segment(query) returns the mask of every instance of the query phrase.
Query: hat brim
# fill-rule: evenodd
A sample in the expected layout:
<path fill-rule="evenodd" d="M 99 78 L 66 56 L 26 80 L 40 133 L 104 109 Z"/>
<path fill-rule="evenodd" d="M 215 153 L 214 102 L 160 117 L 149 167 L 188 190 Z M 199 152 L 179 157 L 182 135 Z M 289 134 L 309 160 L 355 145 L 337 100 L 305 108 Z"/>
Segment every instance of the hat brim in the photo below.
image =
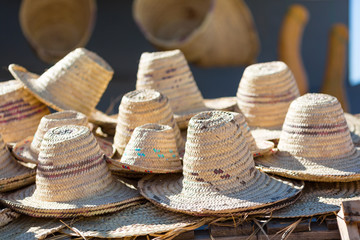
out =
<path fill-rule="evenodd" d="M 191 118 L 197 114 L 204 111 L 209 111 L 214 110 L 206 107 L 203 108 L 199 109 L 195 109 L 188 111 L 174 113 L 174 117 L 175 121 L 180 129 L 186 129 Z"/>
<path fill-rule="evenodd" d="M 353 115 L 348 113 L 344 113 L 344 115 L 348 125 L 353 143 L 358 146 L 360 146 L 360 117 L 357 115 Z"/>
<path fill-rule="evenodd" d="M 280 138 L 281 132 L 281 127 L 272 129 L 260 128 L 250 127 L 250 131 L 252 135 L 255 139 L 257 139 L 265 141 L 277 140 Z"/>
<path fill-rule="evenodd" d="M 89 119 L 89 121 L 96 125 L 101 127 L 102 131 L 107 134 L 114 135 L 115 135 L 115 131 L 117 123 L 117 119 L 118 115 L 116 114 L 112 115 L 108 115 L 96 109 L 90 114 Z"/>
<path fill-rule="evenodd" d="M 33 195 L 37 185 L 32 185 L 28 187 L 9 194 L 2 194 L 0 200 L 3 204 L 21 213 L 36 217 L 58 217 L 67 218 L 79 216 L 91 216 L 113 212 L 123 209 L 126 204 L 139 201 L 143 199 L 139 194 L 137 190 L 129 187 L 119 180 L 114 178 L 113 182 L 107 189 L 103 189 L 103 192 L 84 199 L 73 200 L 68 202 L 54 202 L 44 201 L 39 199 Z"/>
<path fill-rule="evenodd" d="M 204 103 L 207 108 L 216 110 L 227 111 L 234 111 L 237 104 L 237 98 L 235 97 L 222 97 L 220 98 L 208 99 L 204 99 Z"/>
<path fill-rule="evenodd" d="M 147 176 L 141 179 L 138 184 L 138 189 L 143 196 L 155 204 L 173 211 L 186 213 L 192 215 L 202 216 L 231 215 L 237 212 L 244 211 L 249 211 L 273 205 L 279 202 L 283 202 L 299 194 L 303 187 L 303 183 L 282 180 L 273 178 L 255 169 L 255 175 L 252 182 L 248 183 L 248 187 L 244 189 L 235 189 L 233 193 L 224 194 L 215 190 L 207 191 L 205 188 L 203 192 L 190 193 L 183 190 L 182 181 L 184 176 L 180 175 L 167 175 Z"/>
<path fill-rule="evenodd" d="M 274 143 L 270 141 L 264 140 L 255 139 L 255 149 L 251 150 L 251 152 L 253 155 L 253 157 L 255 157 L 272 154 L 274 149 L 275 145 Z"/>
<path fill-rule="evenodd" d="M 306 182 L 305 187 L 301 196 L 295 203 L 279 210 L 273 212 L 272 215 L 273 218 L 286 218 L 309 217 L 317 215 L 321 215 L 325 214 L 339 212 L 342 201 L 349 200 L 360 200 L 360 181 L 354 181 L 356 182 L 338 183 L 340 182 L 331 183 Z"/>
<path fill-rule="evenodd" d="M 278 175 L 294 179 L 324 182 L 346 182 L 360 180 L 360 148 L 357 147 L 353 155 L 349 157 L 341 159 L 323 160 L 312 160 L 293 156 L 287 152 L 279 151 L 273 155 L 256 158 L 255 162 L 257 166 L 261 171 Z"/>
<path fill-rule="evenodd" d="M 32 136 L 31 136 L 15 144 L 15 145 L 12 150 L 13 155 L 18 159 L 25 162 L 29 163 L 38 164 L 38 154 L 34 153 L 31 149 L 31 141 L 32 143 L 34 137 Z M 111 143 L 99 137 L 95 136 L 99 145 L 99 146 L 102 151 L 107 157 L 111 157 L 114 155 L 115 151 Z"/>

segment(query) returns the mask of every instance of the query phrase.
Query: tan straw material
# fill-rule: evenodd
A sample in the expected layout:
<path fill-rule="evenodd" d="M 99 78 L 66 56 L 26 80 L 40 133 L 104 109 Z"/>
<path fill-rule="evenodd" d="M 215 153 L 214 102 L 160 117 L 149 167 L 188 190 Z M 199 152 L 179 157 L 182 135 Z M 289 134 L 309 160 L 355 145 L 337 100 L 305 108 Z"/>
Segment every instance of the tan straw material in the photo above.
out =
<path fill-rule="evenodd" d="M 172 109 L 175 115 L 175 119 L 181 129 L 186 128 L 188 122 L 192 116 L 201 111 L 208 110 L 205 106 L 203 98 L 193 77 L 192 73 L 182 52 L 178 50 L 174 50 L 172 51 L 156 52 L 150 53 L 146 52 L 141 55 L 137 75 L 136 89 L 153 89 L 160 92 L 168 97 Z"/>
<path fill-rule="evenodd" d="M 23 84 L 17 80 L 9 80 L 11 81 L 1 82 L 0 86 L 0 133 L 3 139 L 7 143 L 11 143 L 19 141 L 29 136 L 34 135 L 41 118 L 45 115 L 50 113 L 48 107 L 42 103 L 26 90 Z"/>
<path fill-rule="evenodd" d="M 184 141 L 180 135 L 180 131 L 174 119 L 172 110 L 171 109 L 168 98 L 162 94 L 154 90 L 148 89 L 144 89 L 142 90 L 138 90 L 132 91 L 124 95 L 121 101 L 119 108 L 118 121 L 114 138 L 114 146 L 116 149 L 118 154 L 122 155 L 128 142 L 129 142 L 131 135 L 136 127 L 149 123 L 156 123 L 170 126 L 174 129 L 177 146 L 180 149 L 184 147 Z"/>
<path fill-rule="evenodd" d="M 61 217 L 90 216 L 112 212 L 122 209 L 123 205 L 129 203 L 142 199 L 136 190 L 129 187 L 120 181 L 115 179 L 110 173 L 103 155 L 95 138 L 87 127 L 73 125 L 51 128 L 45 135 L 41 144 L 36 177 L 36 184 L 9 194 L 5 194 L 1 196 L 1 201 L 6 205 L 18 212 L 38 217 Z"/>
<path fill-rule="evenodd" d="M 15 144 L 12 151 L 16 158 L 26 162 L 29 162 L 37 164 L 38 162 L 38 157 L 40 150 L 41 143 L 45 134 L 50 128 L 58 127 L 67 125 L 71 125 L 88 126 L 88 118 L 82 113 L 70 110 L 67 110 L 62 112 L 58 112 L 44 116 L 41 120 L 37 130 L 34 136 L 29 137 Z M 107 143 L 103 139 L 97 138 L 100 147 L 106 156 L 112 157 L 113 149 L 111 143 Z"/>
<path fill-rule="evenodd" d="M 14 220 L 20 216 L 21 215 L 17 213 L 8 208 L 5 208 L 0 210 L 0 227 L 2 227 L 6 225 Z"/>
<path fill-rule="evenodd" d="M 220 66 L 245 65 L 254 63 L 259 51 L 259 41 L 253 19 L 250 11 L 246 4 L 243 0 L 205 0 L 201 1 L 187 0 L 178 1 L 174 0 L 160 1 L 162 0 L 136 0 L 133 4 L 133 12 L 134 18 L 140 29 L 148 40 L 157 47 L 163 50 L 180 49 L 185 55 L 188 60 L 202 66 L 209 67 Z"/>
<path fill-rule="evenodd" d="M 153 124 L 151 123 L 136 127 L 132 134 L 129 142 L 126 147 L 121 159 L 110 160 L 112 164 L 120 168 L 120 170 L 150 173 L 159 173 L 182 172 L 182 165 L 176 143 L 174 130 L 168 125 Z"/>
<path fill-rule="evenodd" d="M 15 78 L 23 82 L 26 87 L 41 101 L 58 111 L 67 110 L 75 110 L 83 113 L 88 116 L 95 108 L 107 87 L 107 86 L 113 75 L 113 69 L 101 57 L 94 53 L 83 48 L 77 48 L 68 54 L 40 76 L 33 73 L 29 72 L 24 68 L 18 65 L 13 64 L 9 65 L 9 70 Z"/>
<path fill-rule="evenodd" d="M 95 0 L 54 0 L 50 1 L 44 0 L 23 0 L 20 7 L 19 17 L 20 21 L 20 27 L 29 43 L 41 60 L 50 63 L 54 63 L 76 48 L 85 46 L 89 39 L 94 26 L 96 15 L 96 4 Z"/>
<path fill-rule="evenodd" d="M 241 211 L 249 211 L 283 202 L 299 194 L 303 186 L 293 182 L 273 178 L 259 171 L 255 167 L 254 161 L 240 127 L 234 115 L 228 112 L 214 111 L 200 113 L 193 117 L 189 123 L 187 140 L 183 162 L 183 176 L 173 174 L 169 175 L 147 176 L 140 180 L 138 186 L 142 195 L 155 204 L 173 211 L 182 212 L 194 215 L 219 215 L 230 214 Z"/>
<path fill-rule="evenodd" d="M 312 216 L 338 212 L 342 201 L 351 200 L 360 200 L 360 181 L 355 181 L 353 182 L 340 183 L 338 182 L 330 183 L 308 182 L 305 183 L 305 187 L 301 196 L 294 204 L 274 212 L 273 211 L 272 218 L 285 218 L 308 217 Z"/>
<path fill-rule="evenodd" d="M 360 116 L 358 115 L 353 115 L 348 113 L 344 113 L 349 129 L 353 142 L 356 146 L 360 146 Z"/>
<path fill-rule="evenodd" d="M 313 181 L 330 182 L 344 182 L 360 180 L 360 154 L 359 149 L 354 147 L 343 111 L 340 104 L 336 98 L 330 95 L 313 93 L 303 95 L 292 102 L 286 116 L 278 146 L 278 150 L 277 154 L 270 156 L 256 159 L 256 162 L 263 171 L 291 178 Z"/>
<path fill-rule="evenodd" d="M 227 111 L 235 111 L 235 107 L 237 104 L 237 98 L 235 97 L 223 97 L 219 98 L 209 99 L 204 99 L 204 103 L 207 108 L 216 110 Z"/>

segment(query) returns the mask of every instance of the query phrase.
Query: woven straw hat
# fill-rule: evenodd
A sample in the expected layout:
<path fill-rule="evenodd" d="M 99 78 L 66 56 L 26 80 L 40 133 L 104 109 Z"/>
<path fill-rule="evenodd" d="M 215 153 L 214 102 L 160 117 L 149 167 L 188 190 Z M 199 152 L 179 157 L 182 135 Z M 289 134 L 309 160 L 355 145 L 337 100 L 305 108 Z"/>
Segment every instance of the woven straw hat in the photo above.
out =
<path fill-rule="evenodd" d="M 299 193 L 303 187 L 293 182 L 275 179 L 257 170 L 247 143 L 233 113 L 217 111 L 201 112 L 193 117 L 189 123 L 187 140 L 183 162 L 183 176 L 174 174 L 168 175 L 146 176 L 139 181 L 138 187 L 142 195 L 155 204 L 173 211 L 183 212 L 193 215 L 222 215 L 235 213 L 241 211 L 249 211 L 275 204 L 293 197 Z"/>
<path fill-rule="evenodd" d="M 0 134 L 0 192 L 10 191 L 30 184 L 35 181 L 35 170 L 25 167 L 17 162 L 12 156 L 6 146 Z"/>
<path fill-rule="evenodd" d="M 360 119 L 359 115 L 353 115 L 348 113 L 344 113 L 345 119 L 346 119 L 353 142 L 356 146 L 360 146 Z"/>
<path fill-rule="evenodd" d="M 342 201 L 351 200 L 360 200 L 360 181 L 355 181 L 353 182 L 340 183 L 338 182 L 330 183 L 308 182 L 305 183 L 305 187 L 301 196 L 295 203 L 284 208 L 273 212 L 272 217 L 275 218 L 285 218 L 308 217 L 316 215 L 320 215 L 330 213 L 339 212 Z"/>
<path fill-rule="evenodd" d="M 67 110 L 75 110 L 88 115 L 94 110 L 113 75 L 113 69 L 103 59 L 96 54 L 83 48 L 78 48 L 68 54 L 40 76 L 29 72 L 23 67 L 13 64 L 9 65 L 9 70 L 13 76 L 23 82 L 28 89 L 41 101 L 58 111 Z"/>
<path fill-rule="evenodd" d="M 237 93 L 237 101 L 239 109 L 245 116 L 250 127 L 255 128 L 260 128 L 262 132 L 257 134 L 256 137 L 262 137 L 266 139 L 278 138 L 279 131 L 273 136 L 269 130 L 281 130 L 288 108 L 291 102 L 299 96 L 299 91 L 296 82 L 292 73 L 286 64 L 280 61 L 276 61 L 274 62 L 269 62 L 254 64 L 246 68 L 241 79 Z M 264 131 L 261 129 L 267 129 Z"/>
<path fill-rule="evenodd" d="M 253 19 L 250 11 L 243 0 L 207 0 L 201 1 L 185 0 L 181 1 L 171 0 L 164 1 L 158 0 L 136 0 L 133 4 L 133 16 L 140 29 L 148 40 L 161 50 L 179 49 L 183 52 L 188 60 L 201 66 L 210 67 L 216 66 L 245 65 L 253 63 L 258 55 L 259 49 L 259 41 Z"/>
<path fill-rule="evenodd" d="M 272 173 L 287 177 L 312 181 L 333 182 L 343 182 L 360 180 L 360 150 L 354 147 L 341 105 L 335 97 L 325 94 L 317 94 L 313 93 L 303 95 L 292 102 L 289 108 L 283 127 L 278 146 L 278 150 L 277 154 L 270 156 L 256 159 L 256 163 L 260 166 L 263 171 Z"/>
<path fill-rule="evenodd" d="M 37 130 L 34 136 L 29 137 L 15 144 L 12 151 L 16 158 L 24 161 L 33 163 L 38 164 L 38 157 L 40 150 L 41 143 L 45 134 L 49 129 L 66 125 L 74 125 L 87 126 L 88 122 L 87 118 L 84 114 L 71 110 L 67 110 L 62 112 L 58 112 L 44 116 L 41 120 Z M 100 147 L 104 154 L 111 157 L 113 153 L 113 149 L 111 143 L 107 142 L 101 138 L 97 138 Z"/>
<path fill-rule="evenodd" d="M 24 85 L 20 81 L 14 80 L 3 82 L 0 83 L 0 112 L 2 113 L 0 116 L 0 132 L 5 143 L 16 142 L 35 133 L 41 118 L 45 115 L 50 113 L 50 112 L 46 105 L 37 100 L 32 94 L 25 90 Z"/>
<path fill-rule="evenodd" d="M 39 160 L 36 176 L 36 184 L 9 194 L 1 196 L 1 200 L 4 204 L 17 211 L 26 214 L 37 217 L 60 217 L 89 216 L 113 212 L 123 208 L 123 205 L 140 200 L 141 197 L 136 190 L 129 187 L 113 177 L 108 169 L 104 156 L 99 147 L 95 138 L 87 127 L 73 125 L 51 128 L 44 136 L 40 149 Z"/>
<path fill-rule="evenodd" d="M 48 63 L 54 63 L 76 48 L 85 46 L 89 39 L 94 26 L 96 15 L 96 4 L 95 0 L 54 0 L 50 1 L 44 0 L 23 0 L 21 4 L 19 13 L 20 25 L 25 37 L 40 59 Z"/>
<path fill-rule="evenodd" d="M 227 111 L 235 111 L 235 107 L 237 104 L 237 98 L 235 97 L 219 97 L 221 98 L 208 99 L 204 99 L 204 103 L 207 108 L 216 110 Z"/>
<path fill-rule="evenodd" d="M 179 150 L 184 147 L 184 141 L 180 135 L 180 131 L 174 119 L 172 110 L 171 109 L 168 98 L 162 94 L 154 90 L 148 89 L 144 89 L 142 90 L 138 90 L 132 91 L 124 95 L 121 101 L 119 108 L 118 121 L 114 138 L 114 146 L 116 149 L 118 154 L 122 155 L 126 146 L 130 139 L 131 135 L 136 127 L 149 123 L 155 123 L 168 125 L 174 129 L 176 141 Z"/>
<path fill-rule="evenodd" d="M 180 172 L 182 171 L 182 165 L 176 143 L 174 130 L 170 126 L 150 123 L 135 128 L 127 145 L 121 159 L 110 160 L 112 164 L 123 170 L 150 173 L 157 173 Z"/>
<path fill-rule="evenodd" d="M 17 213 L 8 208 L 5 208 L 0 210 L 0 227 L 2 227 L 6 225 L 14 220 L 20 216 L 21 215 Z M 1 234 L 1 229 L 0 232 Z M 1 236 L 3 236 L 2 234 Z"/>
<path fill-rule="evenodd" d="M 202 95 L 198 88 L 191 71 L 183 54 L 180 50 L 174 50 L 172 51 L 157 52 L 149 53 L 145 52 L 141 56 L 138 68 L 137 76 L 136 89 L 155 89 L 168 97 L 172 109 L 175 115 L 175 119 L 181 129 L 186 128 L 187 124 L 191 117 L 197 113 L 208 109 L 205 107 Z"/>

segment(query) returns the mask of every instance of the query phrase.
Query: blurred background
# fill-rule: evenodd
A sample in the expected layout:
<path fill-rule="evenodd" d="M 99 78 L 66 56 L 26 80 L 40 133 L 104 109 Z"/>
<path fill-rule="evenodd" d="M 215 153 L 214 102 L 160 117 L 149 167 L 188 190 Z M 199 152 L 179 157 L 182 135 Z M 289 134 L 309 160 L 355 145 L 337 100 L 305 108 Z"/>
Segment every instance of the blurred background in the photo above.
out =
<path fill-rule="evenodd" d="M 351 12 L 357 8 L 360 12 L 359 6 L 355 6 L 355 0 L 245 0 L 252 13 L 260 40 L 261 46 L 257 62 L 273 61 L 278 59 L 277 51 L 280 27 L 289 7 L 297 2 L 307 8 L 310 18 L 304 30 L 301 53 L 303 62 L 307 73 L 309 84 L 309 92 L 318 92 L 321 88 L 324 77 L 327 54 L 328 37 L 331 27 L 336 23 L 342 23 L 350 27 L 350 31 L 357 26 L 350 21 Z M 97 53 L 102 57 L 113 67 L 115 74 L 98 106 L 100 110 L 105 111 L 113 100 L 127 92 L 135 89 L 136 75 L 139 59 L 142 52 L 156 50 L 146 39 L 137 26 L 132 15 L 132 0 L 103 0 L 97 2 L 96 22 L 91 36 L 86 48 Z M 7 69 L 8 64 L 16 63 L 25 67 L 30 71 L 40 74 L 51 65 L 40 60 L 31 48 L 20 27 L 19 16 L 20 0 L 2 0 L 0 4 L 0 28 L 1 32 L 0 45 L 0 80 L 4 81 L 12 78 Z M 220 67 L 204 68 L 190 64 L 194 77 L 204 97 L 211 98 L 226 96 L 235 96 L 244 67 Z M 352 62 L 346 61 L 346 71 L 344 85 L 351 113 L 360 113 L 360 86 L 356 85 L 360 77 L 359 73 L 349 70 L 349 66 L 355 69 L 356 55 L 350 53 L 348 55 Z M 352 46 L 354 50 L 357 43 L 360 46 L 360 42 L 350 42 L 350 51 Z M 113 110 L 117 112 L 118 102 Z M 349 38 L 352 39 L 352 31 Z"/>

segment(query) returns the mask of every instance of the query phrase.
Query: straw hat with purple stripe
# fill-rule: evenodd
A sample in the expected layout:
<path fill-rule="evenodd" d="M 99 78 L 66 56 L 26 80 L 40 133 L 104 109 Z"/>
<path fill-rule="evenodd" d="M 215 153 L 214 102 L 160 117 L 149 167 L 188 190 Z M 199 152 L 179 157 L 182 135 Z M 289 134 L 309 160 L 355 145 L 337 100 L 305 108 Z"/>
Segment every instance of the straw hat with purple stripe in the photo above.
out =
<path fill-rule="evenodd" d="M 19 141 L 29 136 L 34 135 L 41 118 L 45 115 L 50 113 L 48 107 L 36 99 L 32 94 L 28 92 L 20 81 L 16 80 L 5 81 L 0 83 L 0 132 L 4 141 L 7 143 L 11 143 Z"/>
<path fill-rule="evenodd" d="M 0 196 L 1 202 L 7 206 L 21 213 L 27 214 L 36 217 L 64 217 L 89 216 L 113 212 L 123 208 L 126 204 L 134 202 L 142 199 L 135 188 L 132 188 L 112 176 L 107 166 L 104 156 L 95 138 L 88 128 L 84 126 L 70 125 L 50 129 L 44 136 L 41 145 L 39 156 L 39 162 L 36 174 L 36 184 L 9 194 L 4 194 Z"/>
<path fill-rule="evenodd" d="M 335 97 L 325 94 L 317 94 L 313 93 L 303 95 L 292 102 L 287 113 L 279 141 L 277 154 L 270 156 L 257 158 L 256 161 L 262 171 L 292 178 L 312 181 L 333 182 L 344 182 L 360 180 L 360 149 L 354 146 L 341 105 Z"/>

